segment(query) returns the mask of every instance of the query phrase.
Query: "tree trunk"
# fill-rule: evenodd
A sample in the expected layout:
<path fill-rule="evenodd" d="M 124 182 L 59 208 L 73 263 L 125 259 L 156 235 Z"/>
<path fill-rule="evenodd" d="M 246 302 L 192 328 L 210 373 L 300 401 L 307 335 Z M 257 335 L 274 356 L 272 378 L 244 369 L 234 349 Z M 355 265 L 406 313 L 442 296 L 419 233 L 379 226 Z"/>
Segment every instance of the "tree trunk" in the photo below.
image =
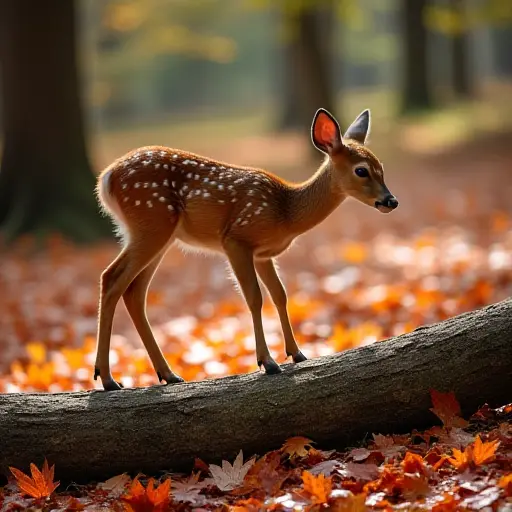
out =
<path fill-rule="evenodd" d="M 512 76 L 512 54 L 511 50 L 512 38 L 512 27 L 497 27 L 492 29 L 492 37 L 494 49 L 494 66 L 495 74 L 499 77 L 510 79 Z"/>
<path fill-rule="evenodd" d="M 287 29 L 288 37 L 283 50 L 283 67 L 282 110 L 278 125 L 281 130 L 296 129 L 308 131 L 316 110 L 321 107 L 325 108 L 334 113 L 334 96 L 331 66 L 333 30 L 335 15 L 333 11 L 333 5 L 331 1 L 324 1 L 319 5 L 303 7 L 296 12 L 289 13 L 285 6 L 282 14 L 283 22 Z"/>
<path fill-rule="evenodd" d="M 357 443 L 370 433 L 404 433 L 434 425 L 436 418 L 429 410 L 431 403 L 429 390 L 454 391 L 465 415 L 473 414 L 480 405 L 501 406 L 511 400 L 512 378 L 512 299 L 435 324 L 421 327 L 413 332 L 390 340 L 293 365 L 286 365 L 283 373 L 272 376 L 256 373 L 175 385 L 107 392 L 100 391 L 52 394 L 0 394 L 0 472 L 6 474 L 10 465 L 26 470 L 30 462 L 41 464 L 44 457 L 56 465 L 57 477 L 63 480 L 87 481 L 106 478 L 125 471 L 152 474 L 163 469 L 190 469 L 195 456 L 213 464 L 223 458 L 232 459 L 241 448 L 246 456 L 278 448 L 288 437 L 299 435 L 310 437 L 322 446 L 342 448 Z"/>
<path fill-rule="evenodd" d="M 403 19 L 404 75 L 402 98 L 402 112 L 406 113 L 431 108 L 432 102 L 428 80 L 428 32 L 423 19 L 423 13 L 429 0 L 403 0 L 401 12 Z"/>
<path fill-rule="evenodd" d="M 75 2 L 71 0 L 3 0 L 0 4 L 0 56 L 2 68 L 1 94 L 4 132 L 4 144 L 0 171 L 0 230 L 8 241 L 28 232 L 40 236 L 55 232 L 78 241 L 88 241 L 110 232 L 109 224 L 100 214 L 94 194 L 95 180 L 87 155 L 79 93 L 76 57 L 75 24 Z"/>
<path fill-rule="evenodd" d="M 463 28 L 461 31 L 453 35 L 452 40 L 452 63 L 453 89 L 456 96 L 463 98 L 469 98 L 473 95 L 472 78 L 470 71 L 469 60 L 469 34 L 467 28 Z M 466 8 L 466 4 L 465 0 L 451 0 L 452 9 L 466 22 L 466 17 L 465 12 Z"/>

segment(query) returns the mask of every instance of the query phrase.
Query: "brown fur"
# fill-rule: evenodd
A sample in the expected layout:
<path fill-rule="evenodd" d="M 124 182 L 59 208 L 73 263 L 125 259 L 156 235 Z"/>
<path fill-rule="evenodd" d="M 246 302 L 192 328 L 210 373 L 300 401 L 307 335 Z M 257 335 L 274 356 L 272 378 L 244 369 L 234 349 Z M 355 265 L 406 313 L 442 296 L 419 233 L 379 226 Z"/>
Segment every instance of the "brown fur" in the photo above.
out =
<path fill-rule="evenodd" d="M 305 359 L 296 343 L 286 307 L 286 292 L 277 274 L 273 259 L 287 249 L 295 238 L 323 221 L 349 195 L 373 207 L 390 194 L 384 183 L 382 164 L 364 144 L 365 133 L 361 133 L 363 143 L 353 140 L 342 141 L 337 124 L 330 115 L 322 113 L 316 117 L 313 134 L 315 145 L 330 155 L 311 178 L 301 183 L 290 183 L 262 169 L 235 166 L 191 153 L 159 146 L 147 146 L 130 152 L 116 161 L 101 173 L 98 180 L 97 192 L 102 206 L 113 218 L 125 237 L 125 245 L 119 257 L 102 273 L 96 366 L 95 376 L 100 375 L 105 389 L 119 389 L 110 374 L 109 349 L 113 316 L 117 302 L 122 297 L 161 381 L 174 382 L 181 380 L 170 369 L 154 338 L 145 313 L 145 297 L 152 278 L 170 244 L 177 240 L 189 246 L 224 253 L 228 259 L 251 312 L 253 320 L 258 364 L 264 365 L 267 373 L 278 373 L 279 367 L 272 358 L 265 341 L 261 317 L 262 298 L 257 276 L 267 288 L 278 310 L 285 340 L 286 351 L 296 363 Z M 361 179 L 353 170 L 363 165 L 370 175 Z"/>

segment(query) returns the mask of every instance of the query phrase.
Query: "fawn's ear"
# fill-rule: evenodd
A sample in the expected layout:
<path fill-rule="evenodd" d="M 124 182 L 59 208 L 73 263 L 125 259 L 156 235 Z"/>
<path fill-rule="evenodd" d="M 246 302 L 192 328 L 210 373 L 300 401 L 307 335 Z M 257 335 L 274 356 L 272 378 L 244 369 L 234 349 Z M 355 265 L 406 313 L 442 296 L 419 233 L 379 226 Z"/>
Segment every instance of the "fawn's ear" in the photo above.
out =
<path fill-rule="evenodd" d="M 370 110 L 366 109 L 357 117 L 349 127 L 343 136 L 346 138 L 352 139 L 362 144 L 364 144 L 370 132 L 371 121 Z"/>
<path fill-rule="evenodd" d="M 330 154 L 335 149 L 343 144 L 339 125 L 333 116 L 326 109 L 319 109 L 316 113 L 312 124 L 311 133 L 312 141 L 316 148 L 323 152 Z"/>

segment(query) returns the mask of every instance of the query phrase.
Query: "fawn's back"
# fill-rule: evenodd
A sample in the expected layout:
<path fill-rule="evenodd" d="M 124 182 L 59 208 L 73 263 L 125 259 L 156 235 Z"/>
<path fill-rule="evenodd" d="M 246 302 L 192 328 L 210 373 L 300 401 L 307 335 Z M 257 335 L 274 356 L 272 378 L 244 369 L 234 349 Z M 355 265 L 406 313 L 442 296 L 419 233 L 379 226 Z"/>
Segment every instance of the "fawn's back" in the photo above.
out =
<path fill-rule="evenodd" d="M 171 224 L 178 220 L 174 235 L 176 239 L 188 245 L 208 250 L 222 251 L 222 240 L 227 236 L 235 235 L 253 248 L 256 256 L 269 257 L 279 254 L 287 247 L 293 238 L 287 226 L 287 205 L 290 186 L 277 177 L 263 170 L 244 167 L 235 167 L 194 154 L 158 146 L 146 146 L 130 152 L 110 165 L 100 176 L 98 190 L 103 206 L 114 216 L 125 231 L 123 235 L 129 239 L 132 231 L 152 227 L 156 229 L 159 224 Z"/>

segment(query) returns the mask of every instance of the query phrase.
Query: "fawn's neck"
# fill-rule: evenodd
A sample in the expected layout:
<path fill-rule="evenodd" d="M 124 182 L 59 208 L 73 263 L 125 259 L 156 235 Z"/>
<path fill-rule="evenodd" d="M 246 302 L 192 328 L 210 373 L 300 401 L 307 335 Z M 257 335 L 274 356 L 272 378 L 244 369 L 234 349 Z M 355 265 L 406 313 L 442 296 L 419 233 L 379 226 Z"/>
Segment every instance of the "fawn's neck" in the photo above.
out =
<path fill-rule="evenodd" d="M 311 178 L 300 184 L 294 186 L 292 189 L 291 211 L 293 212 L 292 217 L 292 224 L 297 233 L 303 233 L 311 229 L 320 223 L 328 216 L 339 206 L 346 196 L 340 188 L 337 181 L 333 175 L 332 164 L 327 159 L 318 170 Z"/>

